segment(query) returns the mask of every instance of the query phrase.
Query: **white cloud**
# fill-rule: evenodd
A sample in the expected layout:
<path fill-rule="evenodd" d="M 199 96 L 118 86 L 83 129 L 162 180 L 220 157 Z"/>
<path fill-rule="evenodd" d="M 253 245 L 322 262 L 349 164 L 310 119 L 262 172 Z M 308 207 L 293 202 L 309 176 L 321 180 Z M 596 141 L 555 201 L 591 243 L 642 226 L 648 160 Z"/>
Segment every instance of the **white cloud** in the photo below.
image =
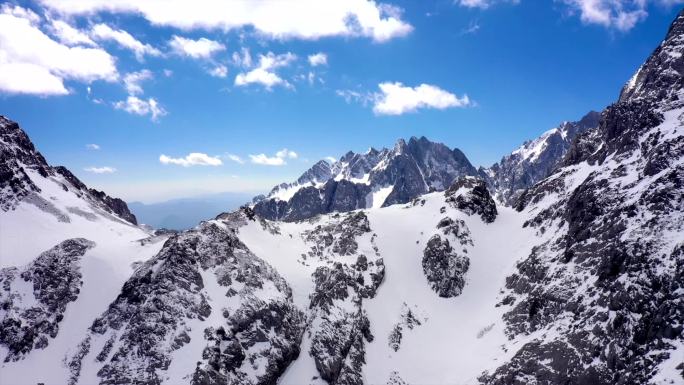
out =
<path fill-rule="evenodd" d="M 76 28 L 61 20 L 52 20 L 51 26 L 52 33 L 57 37 L 59 41 L 67 45 L 73 46 L 75 45 L 96 46 L 96 43 L 84 32 Z"/>
<path fill-rule="evenodd" d="M 327 156 L 326 158 L 325 156 L 325 160 L 326 160 L 330 163 L 334 163 L 338 160 L 336 158 L 331 156 Z"/>
<path fill-rule="evenodd" d="M 234 83 L 237 86 L 245 86 L 251 84 L 260 84 L 269 90 L 273 87 L 279 85 L 290 88 L 291 84 L 279 76 L 275 71 L 276 69 L 287 66 L 298 57 L 290 52 L 284 54 L 276 55 L 269 51 L 266 55 L 259 55 L 259 62 L 257 67 L 247 72 L 239 73 L 236 77 Z"/>
<path fill-rule="evenodd" d="M 355 102 L 360 103 L 365 106 L 372 103 L 374 113 L 378 115 L 399 115 L 424 108 L 443 109 L 457 107 L 465 107 L 473 105 L 468 96 L 459 97 L 434 85 L 422 84 L 416 87 L 405 86 L 399 82 L 385 82 L 379 84 L 380 92 L 378 93 L 360 92 L 351 90 L 337 90 L 335 94 L 344 98 L 347 103 Z"/>
<path fill-rule="evenodd" d="M 113 57 L 100 48 L 70 47 L 54 40 L 48 36 L 35 25 L 40 19 L 32 11 L 17 7 L 3 6 L 0 10 L 0 92 L 24 94 L 53 95 L 62 95 L 70 93 L 64 84 L 65 80 L 70 79 L 88 82 L 96 80 L 114 81 L 118 75 Z"/>
<path fill-rule="evenodd" d="M 315 54 L 308 56 L 308 60 L 311 66 L 314 66 L 327 65 L 327 54 L 320 52 Z"/>
<path fill-rule="evenodd" d="M 152 72 L 144 68 L 143 70 L 126 74 L 123 79 L 124 86 L 127 91 L 130 95 L 135 95 L 142 94 L 143 90 L 141 84 L 143 81 L 148 80 L 153 78 Z"/>
<path fill-rule="evenodd" d="M 186 156 L 181 158 L 172 158 L 163 154 L 159 157 L 159 161 L 163 164 L 170 164 L 179 165 L 185 167 L 193 166 L 197 165 L 202 166 L 219 166 L 223 164 L 223 163 L 219 157 L 213 157 L 208 155 L 204 153 L 191 153 Z"/>
<path fill-rule="evenodd" d="M 666 6 L 684 2 L 681 0 L 564 0 L 562 1 L 570 7 L 571 14 L 579 12 L 581 21 L 588 24 L 597 24 L 609 28 L 614 28 L 621 31 L 627 31 L 631 29 L 639 22 L 643 20 L 648 16 L 647 9 L 649 3 L 656 3 L 660 5 Z"/>
<path fill-rule="evenodd" d="M 158 56 L 162 53 L 157 49 L 148 44 L 142 43 L 126 31 L 112 28 L 105 24 L 98 24 L 92 27 L 91 34 L 92 36 L 98 39 L 108 41 L 114 41 L 123 48 L 131 50 L 135 55 L 138 60 L 142 60 L 145 55 Z"/>
<path fill-rule="evenodd" d="M 479 32 L 480 27 L 479 23 L 476 21 L 471 21 L 468 26 L 461 31 L 461 35 L 475 34 L 478 30 Z"/>
<path fill-rule="evenodd" d="M 11 15 L 19 18 L 28 20 L 30 23 L 35 24 L 39 23 L 42 18 L 30 9 L 21 7 L 16 5 L 11 5 L 5 2 L 0 8 L 0 13 Z"/>
<path fill-rule="evenodd" d="M 519 0 L 458 0 L 458 4 L 465 7 L 485 9 L 496 3 L 500 3 L 504 2 L 508 3 L 517 4 L 521 1 Z"/>
<path fill-rule="evenodd" d="M 381 42 L 406 35 L 412 31 L 412 26 L 402 20 L 401 9 L 371 0 L 319 0 L 273 1 L 236 0 L 230 1 L 202 0 L 189 1 L 181 0 L 157 1 L 122 0 L 92 0 L 86 1 L 70 0 L 40 0 L 44 5 L 53 10 L 66 15 L 89 15 L 100 12 L 125 13 L 141 15 L 154 25 L 170 26 L 182 29 L 228 30 L 251 26 L 260 34 L 272 38 L 284 39 L 289 38 L 314 39 L 332 36 L 363 36 Z"/>
<path fill-rule="evenodd" d="M 248 48 L 242 47 L 240 52 L 233 52 L 232 56 L 232 60 L 233 64 L 237 67 L 248 68 L 252 67 L 252 58 L 250 52 Z"/>
<path fill-rule="evenodd" d="M 263 153 L 255 155 L 249 155 L 252 163 L 256 164 L 272 166 L 281 166 L 287 164 L 287 159 L 297 159 L 299 155 L 295 152 L 287 149 L 283 149 L 277 152 L 274 157 L 270 157 Z"/>
<path fill-rule="evenodd" d="M 92 150 L 99 150 L 100 148 L 101 147 L 97 144 L 93 144 L 95 143 L 91 144 L 86 144 L 86 148 Z"/>
<path fill-rule="evenodd" d="M 220 64 L 215 67 L 208 71 L 211 76 L 222 78 L 223 78 L 227 77 L 228 73 L 228 68 L 224 65 Z"/>
<path fill-rule="evenodd" d="M 374 94 L 370 93 L 351 90 L 336 90 L 335 93 L 344 99 L 346 103 L 350 103 L 354 102 L 362 104 L 363 106 L 367 106 L 368 104 L 373 102 L 375 98 Z"/>
<path fill-rule="evenodd" d="M 230 160 L 235 162 L 239 164 L 244 164 L 245 162 L 240 156 L 233 154 L 226 154 L 226 157 Z"/>
<path fill-rule="evenodd" d="M 218 42 L 206 38 L 202 38 L 195 40 L 174 35 L 169 42 L 169 45 L 174 53 L 195 59 L 208 59 L 217 52 L 225 50 L 225 46 Z"/>
<path fill-rule="evenodd" d="M 296 159 L 298 158 L 298 154 L 296 152 L 286 149 L 282 149 L 276 153 L 276 157 L 283 158 L 283 159 L 287 158 L 292 159 Z"/>
<path fill-rule="evenodd" d="M 167 111 L 162 107 L 159 104 L 154 98 L 148 98 L 146 101 L 130 94 L 125 101 L 119 101 L 114 103 L 114 107 L 117 109 L 123 110 L 129 113 L 142 116 L 150 114 L 153 121 L 157 121 L 159 117 L 166 115 Z"/>
<path fill-rule="evenodd" d="M 164 76 L 169 77 L 171 77 L 173 75 L 173 71 L 169 69 L 164 69 L 163 72 Z"/>
<path fill-rule="evenodd" d="M 283 158 L 275 157 L 269 157 L 263 153 L 261 154 L 253 155 L 249 155 L 250 159 L 251 159 L 252 163 L 263 165 L 276 166 L 281 166 L 286 164 L 286 162 Z"/>
<path fill-rule="evenodd" d="M 97 174 L 109 174 L 113 173 L 117 171 L 116 168 L 105 166 L 103 167 L 88 167 L 83 170 Z"/>

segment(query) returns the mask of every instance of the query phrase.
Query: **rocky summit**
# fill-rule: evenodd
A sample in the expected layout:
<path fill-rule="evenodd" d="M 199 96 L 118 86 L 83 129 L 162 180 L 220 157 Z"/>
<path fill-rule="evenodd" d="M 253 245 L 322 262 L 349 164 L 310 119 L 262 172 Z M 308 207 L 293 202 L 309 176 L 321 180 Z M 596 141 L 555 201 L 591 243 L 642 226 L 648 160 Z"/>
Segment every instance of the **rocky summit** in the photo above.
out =
<path fill-rule="evenodd" d="M 294 182 L 282 184 L 238 210 L 219 214 L 187 231 L 154 231 L 140 226 L 123 202 L 86 186 L 66 168 L 50 166 L 16 123 L 0 118 L 0 382 L 10 384 L 120 384 L 341 385 L 386 384 L 581 385 L 684 384 L 684 58 L 684 11 L 680 12 L 659 47 L 626 84 L 616 102 L 599 113 L 591 112 L 577 122 L 566 122 L 522 146 L 491 167 L 476 169 L 461 151 L 421 138 L 399 140 L 393 148 L 347 154 L 335 162 L 319 161 Z"/>

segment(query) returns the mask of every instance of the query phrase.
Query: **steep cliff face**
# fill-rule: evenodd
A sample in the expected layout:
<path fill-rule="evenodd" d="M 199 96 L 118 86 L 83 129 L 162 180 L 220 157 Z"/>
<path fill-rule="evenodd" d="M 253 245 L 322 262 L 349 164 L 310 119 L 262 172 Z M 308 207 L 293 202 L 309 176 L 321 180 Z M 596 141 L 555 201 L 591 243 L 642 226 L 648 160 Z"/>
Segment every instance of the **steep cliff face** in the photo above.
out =
<path fill-rule="evenodd" d="M 562 162 L 572 143 L 577 136 L 598 126 L 600 113 L 592 111 L 576 122 L 564 122 L 557 127 L 546 132 L 536 139 L 527 142 L 510 154 L 505 156 L 498 162 L 486 169 L 480 169 L 482 177 L 489 183 L 497 198 L 505 204 L 510 205 L 527 189 L 551 174 Z"/>
<path fill-rule="evenodd" d="M 459 177 L 478 173 L 459 149 L 451 149 L 440 143 L 434 143 L 423 137 L 419 138 L 413 137 L 407 142 L 401 138 L 392 149 L 377 150 L 372 148 L 364 154 L 347 153 L 338 161 L 330 164 L 325 161 L 319 162 L 306 172 L 295 182 L 289 184 L 285 183 L 275 187 L 268 196 L 257 199 L 254 208 L 258 215 L 268 219 L 290 221 L 305 219 L 316 215 L 333 212 L 343 212 L 363 208 L 380 207 L 407 202 L 420 195 L 432 191 L 443 191 Z"/>
<path fill-rule="evenodd" d="M 684 287 L 684 261 L 682 257 L 684 226 L 684 110 L 681 81 L 684 71 L 678 58 L 684 50 L 684 16 L 683 12 L 675 21 L 665 40 L 624 89 L 618 102 L 603 111 L 598 127 L 579 136 L 559 170 L 524 193 L 516 208 L 529 217 L 526 225 L 541 234 L 548 234 L 517 267 L 517 272 L 507 278 L 508 295 L 502 303 L 510 309 L 504 317 L 510 338 L 525 336 L 529 340 L 511 360 L 483 379 L 487 383 L 501 384 L 520 383 L 532 378 L 543 384 L 627 384 L 656 382 L 664 368 L 673 368 L 681 363 L 683 354 L 682 336 L 684 309 L 681 292 Z"/>
<path fill-rule="evenodd" d="M 45 159 L 36 149 L 26 134 L 16 123 L 0 115 L 0 177 L 0 209 L 4 211 L 13 210 L 21 203 L 34 205 L 64 221 L 69 221 L 69 213 L 59 209 L 43 191 L 43 185 L 48 183 L 48 188 L 60 188 L 74 195 L 84 201 L 84 205 L 91 206 L 95 211 L 99 210 L 116 216 L 134 225 L 138 224 L 136 218 L 129 210 L 125 202 L 120 199 L 111 197 L 100 191 L 89 188 L 84 184 L 66 168 L 61 166 L 53 167 L 49 165 Z"/>

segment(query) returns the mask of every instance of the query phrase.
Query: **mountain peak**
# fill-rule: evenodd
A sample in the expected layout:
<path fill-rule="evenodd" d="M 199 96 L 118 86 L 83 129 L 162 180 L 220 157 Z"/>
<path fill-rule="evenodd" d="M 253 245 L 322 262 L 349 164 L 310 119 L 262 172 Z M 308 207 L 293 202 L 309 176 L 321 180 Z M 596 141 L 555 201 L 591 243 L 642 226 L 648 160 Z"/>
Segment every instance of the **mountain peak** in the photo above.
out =
<path fill-rule="evenodd" d="M 57 189 L 67 193 L 74 193 L 78 199 L 83 200 L 83 207 L 93 207 L 96 213 L 98 208 L 116 216 L 132 224 L 137 224 L 136 218 L 129 210 L 125 202 L 120 199 L 111 197 L 100 191 L 90 189 L 71 172 L 66 167 L 60 166 L 52 167 L 36 149 L 28 136 L 17 123 L 4 116 L 0 116 L 0 173 L 3 177 L 0 181 L 0 210 L 5 211 L 13 210 L 22 203 L 26 203 L 35 205 L 45 212 L 55 216 L 61 222 L 69 222 L 70 215 L 76 209 L 76 215 L 97 215 L 89 213 L 83 214 L 83 210 L 68 206 L 64 212 L 56 206 L 52 195 L 45 197 L 42 191 L 46 188 L 50 190 L 57 184 Z"/>
<path fill-rule="evenodd" d="M 619 103 L 641 100 L 655 100 L 666 109 L 680 108 L 684 103 L 684 54 L 684 10 L 682 10 L 671 25 L 664 40 L 654 51 L 647 60 L 636 72 L 623 88 L 620 94 Z"/>

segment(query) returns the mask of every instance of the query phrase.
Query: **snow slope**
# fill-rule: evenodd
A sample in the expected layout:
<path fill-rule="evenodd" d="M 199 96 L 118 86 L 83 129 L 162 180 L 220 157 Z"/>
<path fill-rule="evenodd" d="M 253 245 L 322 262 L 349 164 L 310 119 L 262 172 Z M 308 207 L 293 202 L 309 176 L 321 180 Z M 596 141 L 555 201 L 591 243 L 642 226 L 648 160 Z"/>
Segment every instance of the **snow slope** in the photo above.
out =
<path fill-rule="evenodd" d="M 471 384 L 485 370 L 512 355 L 517 345 L 509 343 L 503 331 L 502 309 L 496 307 L 506 276 L 513 272 L 517 261 L 529 254 L 532 244 L 538 240 L 533 233 L 523 228 L 524 216 L 510 208 L 499 208 L 500 214 L 493 223 L 486 223 L 477 215 L 470 216 L 447 205 L 443 192 L 424 195 L 424 204 L 402 205 L 362 210 L 367 215 L 375 241 L 385 265 L 385 278 L 374 297 L 363 302 L 374 338 L 366 347 L 366 364 L 363 370 L 364 383 L 373 384 L 386 383 L 393 374 L 410 383 L 451 384 Z M 309 221 L 294 223 L 277 223 L 280 234 L 269 232 L 257 221 L 239 229 L 239 238 L 258 256 L 270 263 L 291 285 L 295 302 L 301 309 L 306 309 L 314 289 L 312 275 L 316 268 L 329 262 L 301 258 L 308 248 L 302 234 L 329 220 L 328 214 Z M 421 259 L 426 243 L 436 231 L 436 224 L 445 216 L 465 221 L 472 235 L 473 246 L 468 255 L 471 262 L 462 295 L 453 298 L 441 298 L 431 289 L 421 266 Z M 310 342 L 305 336 L 300 356 L 287 371 L 278 384 L 285 385 L 326 383 L 312 378 L 319 376 L 314 362 L 308 351 Z M 422 324 L 405 332 L 398 350 L 394 351 L 387 342 L 405 307 L 410 307 Z"/>

